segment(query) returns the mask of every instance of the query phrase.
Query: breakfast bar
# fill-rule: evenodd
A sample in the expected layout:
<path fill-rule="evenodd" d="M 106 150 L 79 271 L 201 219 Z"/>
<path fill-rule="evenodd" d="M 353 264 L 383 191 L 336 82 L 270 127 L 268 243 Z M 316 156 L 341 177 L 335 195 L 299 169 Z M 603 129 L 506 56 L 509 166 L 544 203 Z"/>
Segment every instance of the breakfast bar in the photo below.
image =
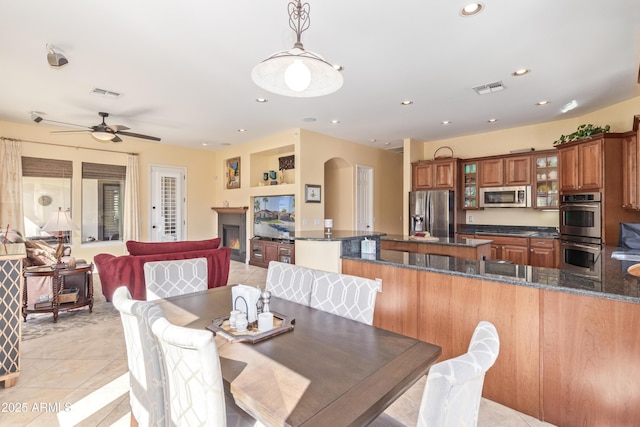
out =
<path fill-rule="evenodd" d="M 489 399 L 556 425 L 633 425 L 640 417 L 640 408 L 637 403 L 640 392 L 640 365 L 636 362 L 640 349 L 640 334 L 634 326 L 640 324 L 640 284 L 637 277 L 627 273 L 630 262 L 611 257 L 620 248 L 604 247 L 602 254 L 601 275 L 582 275 L 572 271 L 519 265 L 501 262 L 384 250 L 374 260 L 343 256 L 343 273 L 382 279 L 382 290 L 377 300 L 373 325 L 442 346 L 442 360 L 465 353 L 468 343 L 464 334 L 482 319 L 492 322 L 500 333 L 501 351 L 494 367 L 487 374 L 483 395 Z"/>
<path fill-rule="evenodd" d="M 481 260 L 490 258 L 492 240 L 484 239 L 453 237 L 421 237 L 389 234 L 381 237 L 381 249 L 395 250 L 415 253 L 452 256 L 460 258 Z"/>

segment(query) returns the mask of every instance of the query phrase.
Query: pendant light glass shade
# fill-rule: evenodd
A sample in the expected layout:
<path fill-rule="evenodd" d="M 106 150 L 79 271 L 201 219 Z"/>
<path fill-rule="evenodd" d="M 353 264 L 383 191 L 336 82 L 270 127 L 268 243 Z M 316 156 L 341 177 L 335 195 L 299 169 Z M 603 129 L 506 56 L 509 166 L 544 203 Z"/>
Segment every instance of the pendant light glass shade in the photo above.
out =
<path fill-rule="evenodd" d="M 293 97 L 313 97 L 327 95 L 340 89 L 344 83 L 341 73 L 321 56 L 313 52 L 305 50 L 300 40 L 300 34 L 309 27 L 309 6 L 307 2 L 303 4 L 299 1 L 289 3 L 289 17 L 290 27 L 296 32 L 297 41 L 292 49 L 275 53 L 254 67 L 251 74 L 252 79 L 259 87 L 276 94 Z"/>

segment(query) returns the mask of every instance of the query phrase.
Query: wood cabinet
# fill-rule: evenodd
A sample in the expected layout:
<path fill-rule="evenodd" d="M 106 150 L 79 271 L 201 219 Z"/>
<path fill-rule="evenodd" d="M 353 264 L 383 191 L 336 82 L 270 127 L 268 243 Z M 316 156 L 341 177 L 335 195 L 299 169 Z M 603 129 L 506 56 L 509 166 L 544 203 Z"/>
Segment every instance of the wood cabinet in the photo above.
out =
<path fill-rule="evenodd" d="M 252 238 L 250 241 L 250 257 L 249 264 L 252 265 L 267 268 L 270 261 L 276 261 L 286 263 L 295 264 L 295 245 L 292 243 L 278 241 L 259 239 L 261 238 Z"/>
<path fill-rule="evenodd" d="M 550 238 L 532 238 L 529 239 L 529 264 L 537 267 L 558 268 L 559 264 L 559 243 L 558 239 Z"/>
<path fill-rule="evenodd" d="M 412 191 L 427 190 L 432 190 L 436 189 L 441 190 L 455 190 L 457 182 L 456 177 L 458 159 L 452 158 L 447 158 L 430 161 L 422 161 L 412 164 Z"/>
<path fill-rule="evenodd" d="M 534 175 L 533 188 L 534 193 L 533 202 L 533 206 L 539 209 L 558 208 L 559 204 L 558 175 L 558 157 L 557 152 L 540 153 L 533 156 Z"/>
<path fill-rule="evenodd" d="M 497 235 L 483 235 L 478 237 L 494 241 L 491 246 L 491 259 L 509 261 L 515 264 L 525 265 L 529 265 L 529 257 L 528 238 L 524 237 L 501 236 Z"/>
<path fill-rule="evenodd" d="M 462 174 L 462 185 L 463 189 L 462 194 L 462 208 L 466 210 L 475 209 L 479 209 L 478 188 L 479 162 L 475 161 L 470 161 L 466 162 L 463 162 L 461 166 Z"/>
<path fill-rule="evenodd" d="M 560 182 L 560 191 L 588 190 L 599 190 L 603 185 L 603 138 L 598 138 L 585 142 L 571 143 L 567 146 L 558 147 Z"/>
<path fill-rule="evenodd" d="M 527 185 L 531 185 L 531 156 L 519 156 L 499 157 L 480 161 L 480 187 L 495 187 L 506 186 Z"/>

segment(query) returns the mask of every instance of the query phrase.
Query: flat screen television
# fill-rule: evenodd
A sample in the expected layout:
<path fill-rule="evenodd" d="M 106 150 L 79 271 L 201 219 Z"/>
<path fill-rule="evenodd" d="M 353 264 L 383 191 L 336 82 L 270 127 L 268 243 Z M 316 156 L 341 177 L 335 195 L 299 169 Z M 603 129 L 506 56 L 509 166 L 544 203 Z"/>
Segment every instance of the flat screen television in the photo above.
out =
<path fill-rule="evenodd" d="M 295 199 L 294 195 L 279 195 L 275 196 L 254 197 L 254 215 L 253 234 L 257 237 L 279 239 L 290 239 L 294 237 L 295 229 Z"/>

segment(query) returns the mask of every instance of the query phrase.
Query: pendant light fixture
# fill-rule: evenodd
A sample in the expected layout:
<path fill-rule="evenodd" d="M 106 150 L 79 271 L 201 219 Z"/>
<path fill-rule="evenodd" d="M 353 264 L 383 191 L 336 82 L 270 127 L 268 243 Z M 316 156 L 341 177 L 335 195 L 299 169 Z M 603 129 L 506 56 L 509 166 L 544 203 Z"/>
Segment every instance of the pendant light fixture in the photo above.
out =
<path fill-rule="evenodd" d="M 310 19 L 309 15 L 310 7 L 308 3 L 302 4 L 300 0 L 296 0 L 288 3 L 289 25 L 296 33 L 297 40 L 292 49 L 275 53 L 254 67 L 251 74 L 252 80 L 260 87 L 270 92 L 286 96 L 297 97 L 313 97 L 326 95 L 335 92 L 343 86 L 343 79 L 340 71 L 318 54 L 304 49 L 301 39 L 301 34 L 310 27 Z"/>

